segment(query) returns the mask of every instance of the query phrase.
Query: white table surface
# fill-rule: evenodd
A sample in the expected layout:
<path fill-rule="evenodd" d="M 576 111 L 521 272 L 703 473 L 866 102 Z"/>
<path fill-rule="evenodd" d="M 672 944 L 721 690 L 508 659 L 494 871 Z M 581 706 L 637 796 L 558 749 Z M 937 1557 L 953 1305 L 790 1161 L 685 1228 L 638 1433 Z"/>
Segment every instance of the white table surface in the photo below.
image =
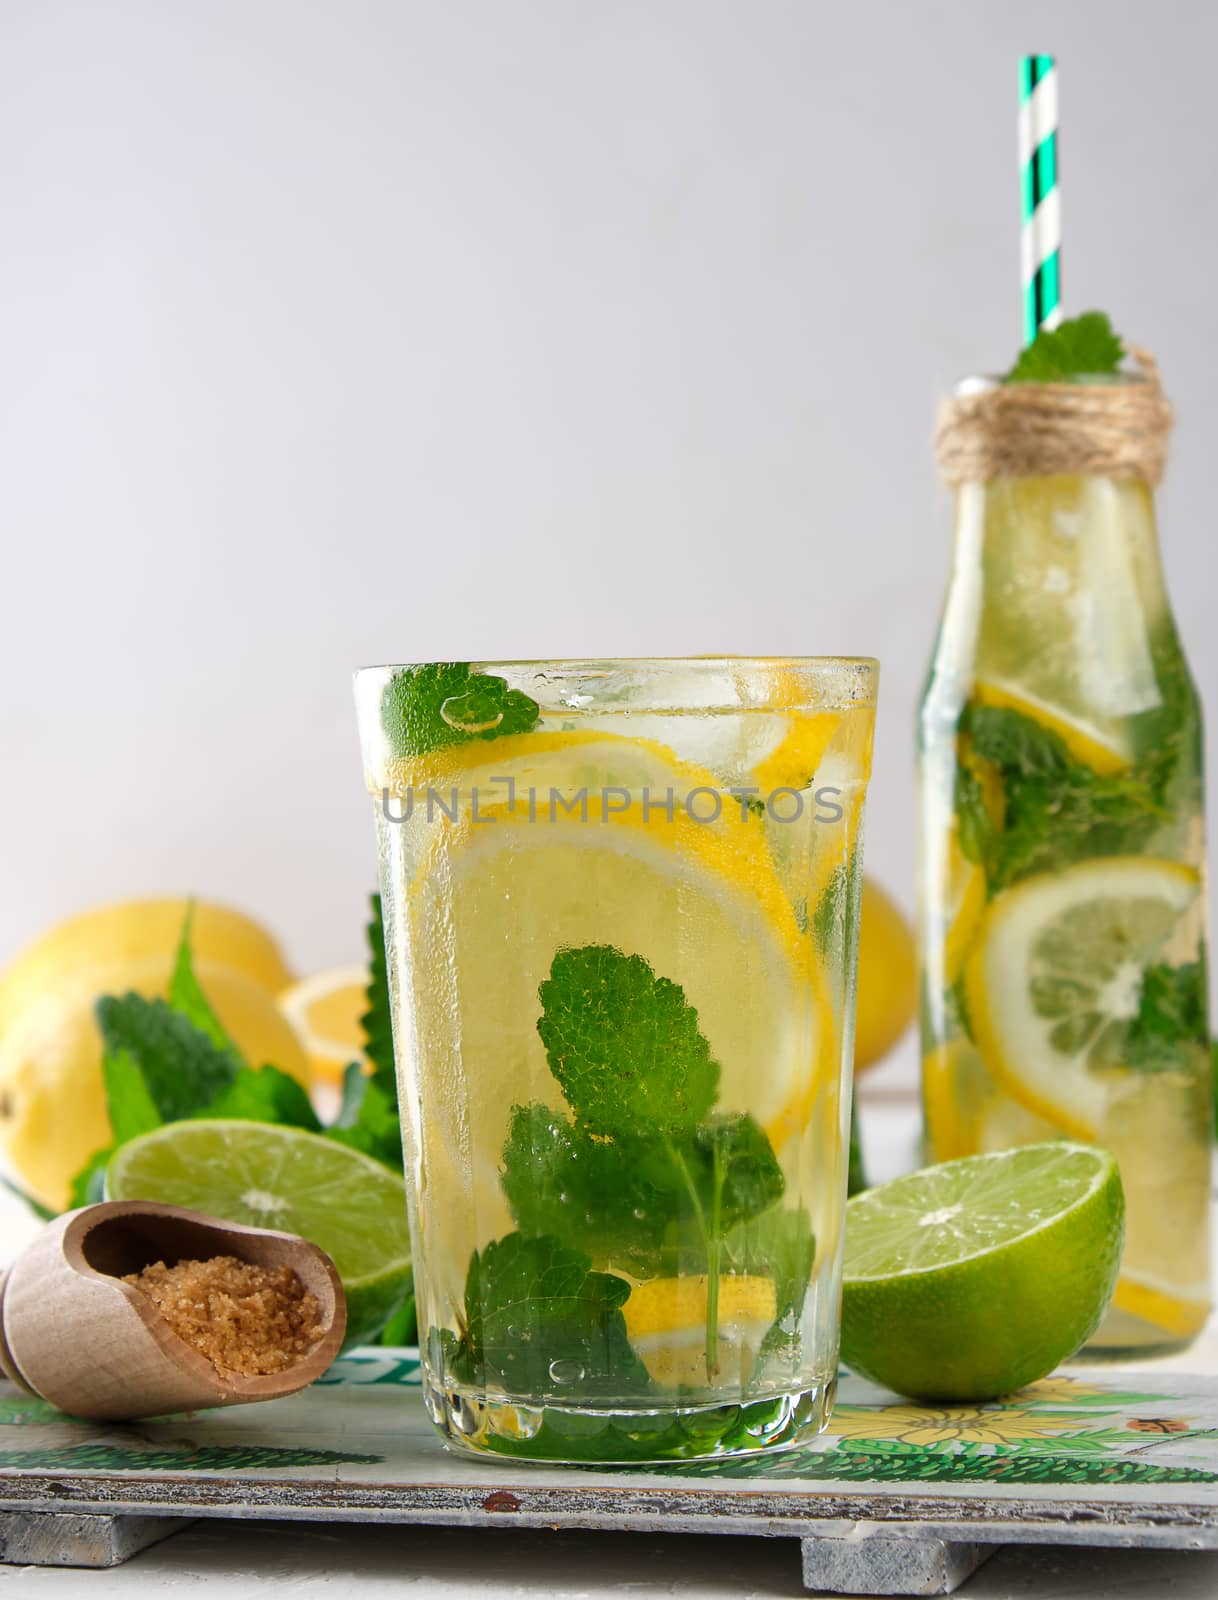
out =
<path fill-rule="evenodd" d="M 0 1566 L 0 1600 L 87 1600 L 181 1594 L 199 1600 L 228 1600 L 264 1594 L 302 1599 L 407 1593 L 425 1600 L 473 1595 L 519 1600 L 544 1595 L 550 1600 L 578 1600 L 612 1592 L 634 1596 L 693 1595 L 739 1600 L 802 1595 L 798 1546 L 796 1540 L 564 1531 L 560 1533 L 205 1520 L 107 1571 Z M 965 1600 L 1218 1600 L 1218 1554 L 1009 1547 L 992 1558 L 956 1592 Z M 880 1181 L 916 1164 L 917 1114 L 910 1094 L 908 1056 L 869 1077 L 863 1114 L 865 1153 L 871 1181 Z M 1218 1321 L 1216 1317 L 1189 1351 L 1158 1364 L 1164 1369 L 1218 1372 Z M 14 1205 L 0 1199 L 0 1257 L 7 1259 L 35 1231 Z"/>

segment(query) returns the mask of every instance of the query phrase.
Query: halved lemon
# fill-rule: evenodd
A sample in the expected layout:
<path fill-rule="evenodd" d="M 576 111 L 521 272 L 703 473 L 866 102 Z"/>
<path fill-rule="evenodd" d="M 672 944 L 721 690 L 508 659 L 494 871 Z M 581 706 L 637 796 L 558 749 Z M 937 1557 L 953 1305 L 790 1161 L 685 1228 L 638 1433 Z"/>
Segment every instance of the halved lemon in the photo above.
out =
<path fill-rule="evenodd" d="M 279 1007 L 300 1038 L 315 1077 L 330 1084 L 339 1082 L 347 1065 L 353 1062 L 365 1063 L 362 1018 L 367 1006 L 367 968 L 345 967 L 326 970 L 299 981 L 278 995 Z"/>
<path fill-rule="evenodd" d="M 61 922 L 32 941 L 0 975 L 0 1025 L 6 1024 L 33 997 L 63 982 L 72 983 L 88 968 L 115 968 L 174 956 L 191 899 L 181 896 L 119 902 L 92 908 Z M 213 963 L 234 969 L 273 994 L 292 982 L 294 978 L 273 935 L 244 912 L 205 900 L 193 901 L 191 944 L 195 963 Z"/>
<path fill-rule="evenodd" d="M 655 1382 L 669 1387 L 703 1387 L 709 1382 L 706 1367 L 706 1334 L 709 1280 L 705 1274 L 651 1280 L 634 1288 L 622 1311 L 631 1345 Z M 719 1281 L 717 1370 L 712 1380 L 718 1385 L 746 1384 L 751 1377 L 758 1349 L 776 1314 L 776 1289 L 771 1278 L 748 1275 L 723 1275 Z"/>
<path fill-rule="evenodd" d="M 1132 754 L 1113 732 L 1089 722 L 1066 709 L 1054 705 L 1015 686 L 997 681 L 979 681 L 974 686 L 972 698 L 979 705 L 1013 710 L 1035 721 L 1058 735 L 1075 761 L 1101 774 L 1113 774 L 1128 770 L 1132 762 Z"/>
<path fill-rule="evenodd" d="M 1024 1106 L 1075 1137 L 1094 1138 L 1126 1075 L 1118 1072 L 1126 1025 L 1137 1009 L 1144 973 L 1199 894 L 1196 872 L 1173 861 L 1135 856 L 1085 861 L 1060 872 L 1033 877 L 996 897 L 990 904 L 965 972 L 968 1007 L 976 1040 L 992 1077 Z"/>

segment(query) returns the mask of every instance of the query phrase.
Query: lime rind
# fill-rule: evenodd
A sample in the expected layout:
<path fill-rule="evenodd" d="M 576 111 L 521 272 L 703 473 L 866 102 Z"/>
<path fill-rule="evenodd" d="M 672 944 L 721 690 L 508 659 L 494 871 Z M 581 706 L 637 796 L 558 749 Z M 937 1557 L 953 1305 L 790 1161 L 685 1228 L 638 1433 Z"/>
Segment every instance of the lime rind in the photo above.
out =
<path fill-rule="evenodd" d="M 1117 1166 L 1107 1151 L 1062 1140 L 964 1157 L 919 1171 L 858 1195 L 848 1203 L 846 1274 L 852 1279 L 873 1280 L 938 1271 L 980 1257 L 1050 1228 L 1109 1183 Z M 1029 1208 L 1029 1193 L 1034 1191 L 1040 1203 L 1038 1209 Z"/>

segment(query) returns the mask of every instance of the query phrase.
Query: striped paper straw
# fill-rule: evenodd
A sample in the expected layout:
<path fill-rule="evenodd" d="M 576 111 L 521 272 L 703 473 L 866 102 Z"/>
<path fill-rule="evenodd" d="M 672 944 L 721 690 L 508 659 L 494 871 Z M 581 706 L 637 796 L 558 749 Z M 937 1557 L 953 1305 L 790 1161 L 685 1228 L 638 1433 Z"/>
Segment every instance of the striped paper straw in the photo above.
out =
<path fill-rule="evenodd" d="M 1022 191 L 1022 219 L 1021 252 L 1025 344 L 1030 344 L 1041 329 L 1054 329 L 1061 321 L 1060 286 L 1060 194 L 1058 168 L 1058 121 L 1057 72 L 1053 56 L 1031 54 L 1020 59 L 1019 150 Z"/>

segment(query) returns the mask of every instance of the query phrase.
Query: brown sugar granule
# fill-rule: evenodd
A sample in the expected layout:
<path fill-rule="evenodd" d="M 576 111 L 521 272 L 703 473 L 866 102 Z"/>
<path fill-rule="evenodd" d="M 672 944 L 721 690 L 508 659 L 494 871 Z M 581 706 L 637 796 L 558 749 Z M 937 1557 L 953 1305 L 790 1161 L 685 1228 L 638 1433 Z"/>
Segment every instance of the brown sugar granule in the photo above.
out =
<path fill-rule="evenodd" d="M 122 1278 L 123 1282 L 148 1295 L 175 1333 L 207 1358 L 220 1373 L 253 1376 L 280 1372 L 304 1357 L 323 1334 L 316 1297 L 305 1288 L 295 1271 L 284 1264 L 272 1270 L 223 1254 L 207 1260 L 183 1260 L 170 1267 L 160 1260 Z"/>

